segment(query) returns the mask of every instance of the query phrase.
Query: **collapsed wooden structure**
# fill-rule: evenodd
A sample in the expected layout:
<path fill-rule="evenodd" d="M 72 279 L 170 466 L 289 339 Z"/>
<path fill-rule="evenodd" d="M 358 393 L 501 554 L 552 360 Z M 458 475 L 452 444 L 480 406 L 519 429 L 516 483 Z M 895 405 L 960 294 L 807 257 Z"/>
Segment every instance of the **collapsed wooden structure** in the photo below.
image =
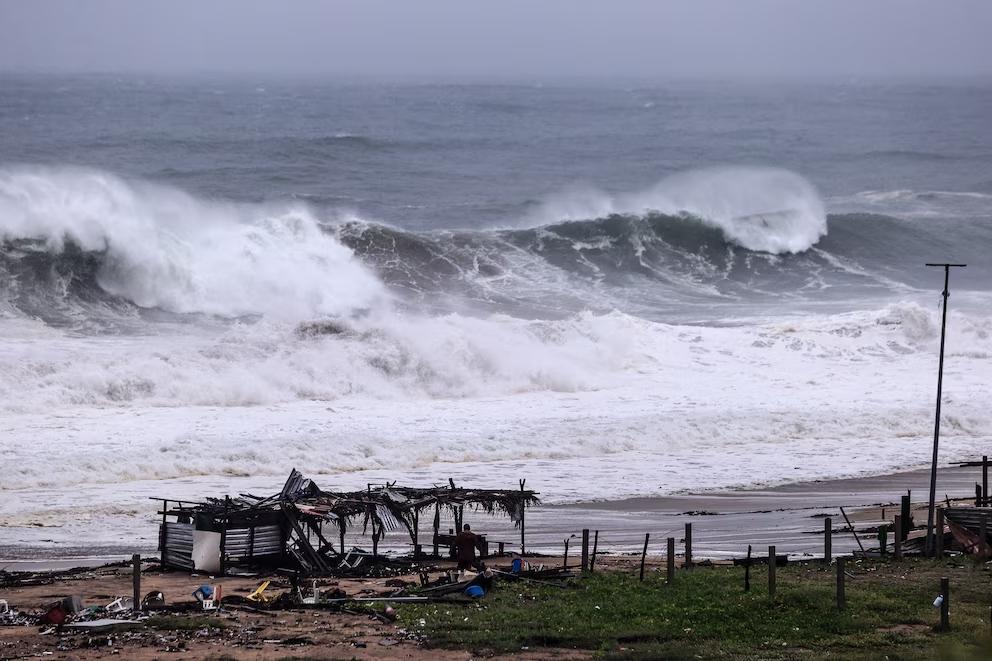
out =
<path fill-rule="evenodd" d="M 449 512 L 460 530 L 465 507 L 490 514 L 508 516 L 518 528 L 523 526 L 527 506 L 539 504 L 538 493 L 528 490 L 503 490 L 459 488 L 450 479 L 448 486 L 424 488 L 399 487 L 394 484 L 370 485 L 365 491 L 333 492 L 323 490 L 294 468 L 281 491 L 266 498 L 242 493 L 238 497 L 208 498 L 201 502 L 154 498 L 162 503 L 159 546 L 163 566 L 223 574 L 266 568 L 287 568 L 309 575 L 331 575 L 350 572 L 369 555 L 363 552 L 345 552 L 345 534 L 360 525 L 363 534 L 371 534 L 373 563 L 379 558 L 378 545 L 386 531 L 405 529 L 411 540 L 414 559 L 423 555 L 419 534 L 422 515 L 432 515 L 433 555 L 438 557 L 439 547 L 449 541 L 439 532 L 442 511 Z"/>

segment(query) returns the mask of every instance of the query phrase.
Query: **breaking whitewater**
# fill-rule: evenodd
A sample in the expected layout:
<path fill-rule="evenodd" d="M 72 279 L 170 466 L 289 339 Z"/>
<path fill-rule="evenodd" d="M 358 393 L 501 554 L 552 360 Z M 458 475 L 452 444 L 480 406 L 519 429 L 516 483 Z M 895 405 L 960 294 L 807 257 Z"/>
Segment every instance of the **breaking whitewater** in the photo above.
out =
<path fill-rule="evenodd" d="M 144 496 L 274 488 L 295 465 L 334 489 L 388 479 L 416 485 L 453 477 L 479 486 L 512 487 L 521 476 L 550 503 L 629 497 L 869 474 L 922 465 L 929 458 L 939 325 L 939 274 L 923 268 L 923 262 L 980 255 L 990 238 L 983 224 L 952 220 L 988 207 L 991 195 L 877 190 L 825 202 L 800 175 L 777 169 L 719 169 L 683 173 L 628 196 L 568 193 L 533 206 L 514 224 L 482 229 L 409 231 L 359 218 L 346 210 L 294 203 L 227 202 L 93 169 L 10 167 L 0 170 L 0 453 L 0 524 L 26 545 L 68 539 L 98 543 L 108 526 L 86 526 L 89 516 L 147 519 Z M 974 458 L 992 440 L 990 302 L 974 280 L 963 275 L 951 298 L 941 459 Z"/>

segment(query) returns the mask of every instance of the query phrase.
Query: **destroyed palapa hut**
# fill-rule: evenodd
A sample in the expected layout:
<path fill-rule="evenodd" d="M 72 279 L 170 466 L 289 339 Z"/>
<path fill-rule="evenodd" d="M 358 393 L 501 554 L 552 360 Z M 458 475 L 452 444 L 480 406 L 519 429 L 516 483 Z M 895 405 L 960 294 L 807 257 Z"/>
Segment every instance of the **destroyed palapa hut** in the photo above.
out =
<path fill-rule="evenodd" d="M 539 503 L 538 493 L 524 489 L 522 481 L 519 490 L 457 488 L 451 480 L 447 487 L 414 488 L 397 486 L 393 483 L 369 487 L 363 492 L 326 492 L 294 469 L 280 492 L 265 498 L 243 493 L 239 497 L 209 498 L 202 502 L 155 498 L 162 503 L 159 548 L 163 566 L 221 574 L 248 572 L 263 568 L 287 568 L 309 575 L 331 575 L 347 571 L 369 554 L 345 551 L 345 533 L 360 524 L 363 534 L 371 534 L 373 563 L 378 557 L 378 544 L 385 532 L 405 528 L 410 537 L 415 558 L 422 554 L 419 536 L 421 514 L 432 515 L 433 553 L 437 556 L 439 547 L 450 541 L 439 530 L 442 511 L 450 512 L 458 530 L 461 526 L 465 506 L 490 514 L 505 514 L 519 527 L 523 525 L 526 508 Z"/>

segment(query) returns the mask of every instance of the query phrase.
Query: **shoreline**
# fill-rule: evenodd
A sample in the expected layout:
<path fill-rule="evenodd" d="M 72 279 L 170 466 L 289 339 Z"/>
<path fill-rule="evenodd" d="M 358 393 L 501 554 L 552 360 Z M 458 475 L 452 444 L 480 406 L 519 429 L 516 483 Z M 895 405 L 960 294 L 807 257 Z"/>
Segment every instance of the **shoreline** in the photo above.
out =
<path fill-rule="evenodd" d="M 729 490 L 595 502 L 545 505 L 526 511 L 526 550 L 555 556 L 563 551 L 565 540 L 587 528 L 600 531 L 600 552 L 622 554 L 641 550 L 646 532 L 655 540 L 650 553 L 659 553 L 667 537 L 673 536 L 680 544 L 686 523 L 693 524 L 693 551 L 696 558 L 724 559 L 745 553 L 748 545 L 776 545 L 779 551 L 795 556 L 812 557 L 822 550 L 823 517 L 832 516 L 835 553 L 846 553 L 858 547 L 852 535 L 837 531 L 846 526 L 840 508 L 844 508 L 854 527 L 874 527 L 892 519 L 901 496 L 911 489 L 914 508 L 928 500 L 929 469 L 921 469 L 871 476 L 790 483 L 766 488 Z M 93 567 L 130 558 L 131 554 L 156 555 L 155 547 L 140 543 L 132 545 L 102 545 L 71 547 L 0 546 L 0 569 L 15 571 L 42 571 L 81 566 Z M 948 466 L 938 469 L 937 498 L 967 498 L 974 495 L 973 483 L 981 481 L 981 467 Z M 474 513 L 468 516 L 474 528 L 483 530 L 492 542 L 504 541 L 508 552 L 520 551 L 520 532 L 508 521 Z M 404 533 L 389 533 L 381 546 L 385 552 L 409 552 Z M 363 537 L 348 539 L 349 545 L 369 544 Z M 916 525 L 926 524 L 926 512 L 916 516 Z M 150 525 L 157 525 L 154 515 L 149 514 Z M 442 529 L 450 524 L 442 520 Z"/>

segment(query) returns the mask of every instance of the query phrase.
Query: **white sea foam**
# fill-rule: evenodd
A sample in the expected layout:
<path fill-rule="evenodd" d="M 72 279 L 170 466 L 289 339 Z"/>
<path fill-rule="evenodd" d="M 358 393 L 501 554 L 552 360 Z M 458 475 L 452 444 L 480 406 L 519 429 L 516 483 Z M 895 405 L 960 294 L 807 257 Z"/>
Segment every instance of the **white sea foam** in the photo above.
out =
<path fill-rule="evenodd" d="M 968 218 L 987 217 L 992 195 L 983 192 L 927 190 L 895 189 L 893 190 L 867 190 L 850 195 L 833 197 L 828 202 L 832 211 L 847 213 L 861 213 L 869 211 L 906 218 L 940 219 L 960 217 Z"/>
<path fill-rule="evenodd" d="M 448 317 L 341 336 L 301 338 L 264 325 L 233 329 L 214 337 L 100 338 L 60 338 L 50 333 L 9 338 L 1 355 L 7 430 L 0 447 L 11 466 L 1 488 L 26 488 L 57 484 L 172 478 L 203 474 L 282 474 L 294 461 L 324 473 L 379 468 L 401 471 L 438 462 L 504 461 L 519 458 L 551 460 L 731 444 L 789 442 L 781 451 L 816 454 L 818 443 L 875 442 L 900 438 L 925 428 L 930 409 L 937 325 L 934 311 L 903 303 L 878 312 L 772 321 L 756 326 L 721 328 L 671 326 L 622 315 L 583 315 L 559 323 Z M 988 319 L 954 314 L 945 387 L 959 435 L 986 440 L 992 432 L 986 405 L 992 350 Z M 60 462 L 35 451 L 42 439 L 44 447 L 61 448 Z M 127 443 L 142 449 L 125 457 L 117 455 Z M 851 469 L 864 470 L 871 466 L 852 457 Z"/>
<path fill-rule="evenodd" d="M 98 279 L 102 288 L 144 307 L 155 307 L 176 312 L 200 312 L 230 316 L 261 312 L 271 317 L 300 319 L 309 316 L 341 314 L 380 303 L 387 297 L 385 288 L 353 255 L 320 227 L 310 210 L 302 205 L 243 205 L 202 200 L 172 188 L 121 179 L 101 171 L 67 168 L 0 168 L 0 239 L 40 239 L 57 251 L 67 239 L 88 251 L 107 251 Z"/>
<path fill-rule="evenodd" d="M 827 233 L 826 216 L 823 205 L 813 185 L 796 173 L 776 168 L 746 167 L 721 167 L 688 171 L 665 178 L 651 189 L 637 193 L 611 195 L 592 189 L 573 189 L 551 197 L 527 220 L 528 224 L 545 224 L 567 220 L 583 220 L 603 217 L 612 214 L 641 214 L 653 211 L 668 214 L 688 213 L 723 231 L 727 239 L 747 249 L 773 253 L 797 253 L 808 249 Z"/>

